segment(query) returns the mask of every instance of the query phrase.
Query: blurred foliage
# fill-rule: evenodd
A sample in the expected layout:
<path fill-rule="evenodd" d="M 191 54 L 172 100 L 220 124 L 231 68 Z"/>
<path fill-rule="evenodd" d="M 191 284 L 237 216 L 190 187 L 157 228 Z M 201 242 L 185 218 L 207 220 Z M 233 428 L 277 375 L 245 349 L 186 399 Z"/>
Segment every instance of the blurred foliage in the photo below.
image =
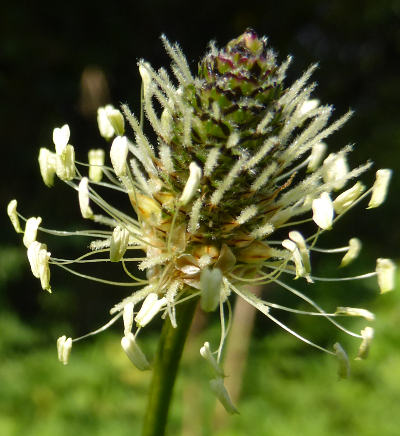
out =
<path fill-rule="evenodd" d="M 4 210 L 8 201 L 17 197 L 20 211 L 27 216 L 42 216 L 48 228 L 67 229 L 83 228 L 76 195 L 59 182 L 51 191 L 42 184 L 37 163 L 38 147 L 51 145 L 51 129 L 68 121 L 78 159 L 84 160 L 89 148 L 108 146 L 98 135 L 95 114 L 83 109 L 83 73 L 91 69 L 102 72 L 107 82 L 102 103 L 127 102 L 137 114 L 139 107 L 140 83 L 136 62 L 143 57 L 157 67 L 169 64 L 159 38 L 162 32 L 182 45 L 194 72 L 210 38 L 222 45 L 249 26 L 267 36 L 282 60 L 288 53 L 294 54 L 288 84 L 313 62 L 320 62 L 314 78 L 320 83 L 315 95 L 324 103 L 334 103 L 337 117 L 350 107 L 356 111 L 353 119 L 327 142 L 333 150 L 354 142 L 353 166 L 372 158 L 378 167 L 392 167 L 395 171 L 388 201 L 380 210 L 367 211 L 359 208 L 339 222 L 334 231 L 320 239 L 323 246 L 343 245 L 354 235 L 364 242 L 363 257 L 347 270 L 355 274 L 372 270 L 376 256 L 399 258 L 400 227 L 394 224 L 400 212 L 399 192 L 400 144 L 399 104 L 400 98 L 400 2 L 396 0 L 333 1 L 307 0 L 301 2 L 260 0 L 235 5 L 224 0 L 196 7 L 192 2 L 151 0 L 144 2 L 54 2 L 43 1 L 9 3 L 0 9 L 0 121 L 3 153 L 0 189 L 0 202 Z M 119 348 L 120 335 L 111 333 L 75 346 L 70 366 L 63 368 L 55 359 L 54 340 L 62 334 L 79 335 L 103 323 L 111 306 L 122 298 L 126 291 L 85 282 L 52 270 L 53 296 L 44 293 L 31 274 L 22 243 L 3 212 L 0 217 L 0 380 L 0 434 L 34 436 L 83 434 L 116 436 L 139 433 L 149 375 L 135 372 Z M 400 337 L 396 330 L 400 316 L 398 296 L 394 294 L 375 299 L 376 287 L 373 282 L 308 287 L 306 293 L 333 310 L 338 305 L 362 305 L 378 314 L 377 337 L 368 363 L 355 362 L 352 380 L 338 383 L 333 375 L 335 362 L 327 356 L 316 353 L 258 318 L 240 407 L 241 415 L 231 419 L 228 429 L 219 431 L 218 436 L 261 435 L 368 435 L 397 436 L 400 422 L 395 409 L 400 397 Z M 203 362 L 199 362 L 197 345 L 183 369 L 172 417 L 171 434 L 178 432 L 188 416 L 202 427 L 184 435 L 211 435 L 213 406 Z M 319 340 L 333 342 L 337 333 L 308 318 L 284 317 L 284 321 Z M 82 239 L 48 238 L 49 251 L 60 256 L 82 253 Z M 314 263 L 321 275 L 338 276 L 336 257 Z M 279 303 L 293 303 L 292 299 L 276 289 L 269 291 Z M 144 347 L 153 351 L 157 337 L 143 335 Z M 198 412 L 200 419 L 183 407 L 181 399 L 189 396 L 184 403 Z M 366 182 L 373 181 L 373 172 L 363 177 Z"/>
<path fill-rule="evenodd" d="M 296 339 L 279 331 L 272 332 L 266 337 L 253 339 L 250 350 L 250 357 L 243 384 L 242 400 L 239 405 L 240 415 L 229 417 L 223 429 L 213 420 L 214 398 L 208 387 L 208 369 L 198 352 L 200 344 L 206 338 L 218 338 L 218 328 L 213 324 L 204 331 L 189 339 L 173 403 L 169 434 L 180 434 L 186 436 L 290 436 L 294 434 L 312 436 L 316 435 L 333 436 L 374 435 L 397 436 L 399 423 L 397 409 L 400 399 L 400 344 L 398 331 L 394 328 L 400 321 L 400 293 L 393 293 L 382 297 L 377 306 L 376 338 L 368 361 L 353 361 L 351 379 L 337 381 L 335 359 L 317 351 L 313 351 Z M 139 434 L 150 376 L 149 372 L 140 372 L 133 367 L 119 346 L 120 335 L 113 331 L 74 346 L 69 365 L 64 367 L 57 361 L 55 347 L 43 338 L 43 332 L 20 320 L 12 313 L 0 318 L 0 378 L 2 382 L 0 393 L 0 434 L 10 436 L 44 436 L 80 434 L 121 436 Z M 142 335 L 142 344 L 147 353 L 153 354 L 158 335 Z"/>

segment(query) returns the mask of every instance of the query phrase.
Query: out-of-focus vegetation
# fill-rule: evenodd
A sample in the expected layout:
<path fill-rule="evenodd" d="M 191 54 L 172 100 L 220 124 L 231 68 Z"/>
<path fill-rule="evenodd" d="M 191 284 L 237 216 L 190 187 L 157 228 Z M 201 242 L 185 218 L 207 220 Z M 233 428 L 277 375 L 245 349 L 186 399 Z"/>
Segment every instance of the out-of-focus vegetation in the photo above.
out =
<path fill-rule="evenodd" d="M 250 349 L 250 356 L 243 383 L 242 399 L 239 405 L 240 415 L 229 417 L 222 429 L 214 419 L 214 398 L 208 387 L 207 367 L 197 354 L 201 341 L 219 334 L 214 326 L 189 339 L 173 404 L 170 434 L 181 434 L 185 436 L 290 436 L 294 434 L 312 436 L 335 436 L 372 435 L 397 436 L 399 427 L 398 406 L 400 399 L 400 336 L 396 327 L 400 321 L 400 297 L 397 292 L 381 298 L 377 305 L 376 338 L 367 361 L 353 361 L 351 379 L 337 381 L 335 359 L 319 352 L 310 351 L 304 344 L 280 331 L 275 331 L 262 338 L 253 339 Z M 140 372 L 133 367 L 119 346 L 120 332 L 113 331 L 75 346 L 68 366 L 64 367 L 57 361 L 54 343 L 49 343 L 42 329 L 29 324 L 10 313 L 0 319 L 0 380 L 0 434 L 10 436 L 69 436 L 73 434 L 126 436 L 139 434 L 150 376 L 149 372 Z M 154 351 L 157 335 L 142 335 L 143 348 L 150 353 Z"/>
<path fill-rule="evenodd" d="M 39 146 L 51 147 L 51 129 L 69 122 L 78 159 L 85 160 L 88 148 L 109 147 L 98 135 L 93 108 L 88 105 L 87 72 L 101 72 L 103 79 L 96 82 L 103 90 L 97 97 L 99 104 L 127 102 L 137 114 L 139 107 L 140 79 L 135 62 L 143 56 L 157 68 L 169 64 L 158 37 L 164 32 L 171 41 L 179 41 L 188 58 L 193 71 L 210 38 L 222 45 L 249 26 L 267 36 L 282 60 L 288 53 L 295 55 L 288 83 L 314 61 L 320 64 L 314 77 L 320 84 L 315 94 L 323 104 L 334 103 L 337 117 L 351 107 L 356 115 L 327 142 L 333 151 L 355 142 L 352 166 L 372 158 L 378 167 L 389 167 L 395 170 L 387 203 L 378 210 L 366 211 L 360 206 L 338 223 L 333 232 L 323 237 L 324 246 L 343 245 L 355 235 L 364 241 L 363 257 L 347 271 L 358 274 L 373 269 L 375 257 L 399 258 L 399 244 L 400 136 L 399 110 L 400 94 L 400 4 L 398 0 L 352 2 L 311 0 L 296 2 L 289 0 L 243 2 L 239 7 L 225 1 L 196 6 L 189 1 L 103 2 L 9 2 L 0 13 L 0 116 L 1 138 L 0 206 L 4 211 L 9 200 L 17 197 L 20 211 L 28 216 L 43 216 L 45 227 L 61 229 L 83 228 L 76 194 L 60 183 L 50 190 L 42 184 L 37 163 Z M 79 336 L 104 323 L 110 307 L 123 297 L 127 290 L 102 287 L 52 270 L 53 296 L 43 292 L 31 274 L 22 243 L 3 212 L 0 221 L 0 436 L 88 435 L 139 435 L 150 374 L 136 372 L 119 347 L 121 328 L 74 346 L 70 364 L 65 368 L 56 360 L 55 339 L 62 334 Z M 208 370 L 197 354 L 202 341 L 218 335 L 216 323 L 190 342 L 178 383 L 170 427 L 171 433 L 185 436 L 342 435 L 399 435 L 400 374 L 399 295 L 395 293 L 377 298 L 373 279 L 344 286 L 312 286 L 307 291 L 318 302 L 333 309 L 338 305 L 363 306 L 377 313 L 376 336 L 368 362 L 353 362 L 353 377 L 348 381 L 336 381 L 336 362 L 257 318 L 244 381 L 239 415 L 228 419 L 225 429 L 213 424 L 214 402 L 208 387 Z M 323 327 L 313 318 L 285 317 L 285 321 L 330 347 L 335 340 L 344 341 L 335 330 Z M 86 240 L 44 239 L 53 255 L 82 254 Z M 338 276 L 336 260 L 314 262 L 323 276 Z M 157 324 L 150 334 L 140 337 L 144 348 L 151 354 L 157 342 Z M 275 290 L 268 291 L 282 303 L 294 303 Z M 350 339 L 347 344 L 353 356 L 357 351 Z M 364 176 L 365 183 L 373 181 L 373 172 Z M 365 325 L 350 319 L 352 326 Z"/>

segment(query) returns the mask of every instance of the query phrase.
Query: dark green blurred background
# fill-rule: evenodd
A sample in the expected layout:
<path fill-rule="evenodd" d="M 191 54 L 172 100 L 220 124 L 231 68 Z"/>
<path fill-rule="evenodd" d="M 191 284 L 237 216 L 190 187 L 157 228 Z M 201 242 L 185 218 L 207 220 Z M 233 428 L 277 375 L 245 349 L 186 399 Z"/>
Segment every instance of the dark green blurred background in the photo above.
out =
<path fill-rule="evenodd" d="M 374 270 L 376 256 L 399 259 L 400 121 L 400 2 L 396 0 L 336 1 L 279 1 L 226 2 L 153 1 L 141 2 L 15 2 L 0 6 L 0 121 L 2 144 L 0 199 L 4 211 L 9 200 L 18 198 L 20 212 L 27 216 L 42 216 L 46 228 L 71 229 L 83 227 L 75 194 L 59 182 L 51 191 L 42 184 L 37 162 L 39 146 L 51 147 L 52 129 L 67 122 L 71 128 L 71 141 L 80 160 L 85 160 L 88 149 L 108 146 L 98 135 L 93 104 L 127 102 L 136 113 L 140 102 L 140 79 L 136 63 L 142 57 L 156 67 L 169 64 L 159 37 L 164 32 L 171 41 L 179 41 L 194 71 L 211 38 L 221 45 L 250 27 L 267 36 L 282 60 L 290 53 L 294 57 L 287 84 L 299 76 L 310 63 L 320 62 L 314 78 L 320 84 L 314 95 L 324 103 L 335 104 L 337 117 L 351 107 L 356 113 L 349 123 L 327 141 L 333 151 L 353 142 L 352 166 L 372 158 L 376 169 L 389 167 L 395 171 L 388 200 L 383 207 L 368 212 L 362 205 L 337 224 L 335 230 L 320 241 L 325 245 L 345 245 L 350 237 L 357 236 L 365 243 L 362 257 L 349 270 L 356 273 Z M 149 375 L 136 372 L 119 350 L 120 328 L 75 347 L 69 367 L 63 368 L 56 360 L 54 342 L 62 334 L 76 336 L 105 323 L 109 308 L 125 295 L 123 290 L 94 285 L 52 270 L 53 296 L 46 295 L 31 274 L 20 238 L 13 232 L 5 212 L 1 215 L 0 264 L 0 435 L 70 435 L 76 431 L 86 435 L 136 435 L 139 431 Z M 400 319 L 399 298 L 395 293 L 378 298 L 374 280 L 345 286 L 314 286 L 310 296 L 332 308 L 338 305 L 362 305 L 378 313 L 377 336 L 369 361 L 355 364 L 352 381 L 336 383 L 335 362 L 291 338 L 259 317 L 257 323 L 244 382 L 240 413 L 215 435 L 375 435 L 397 435 L 400 422 L 396 409 L 400 403 L 400 336 L 397 332 Z M 207 387 L 207 372 L 197 357 L 200 342 L 217 336 L 217 326 L 212 318 L 189 350 L 172 415 L 171 434 L 212 435 L 213 398 Z M 325 344 L 348 340 L 313 320 L 284 317 L 285 321 Z M 53 255 L 80 254 L 86 241 L 53 239 L 46 240 Z M 316 261 L 321 275 L 336 275 L 337 258 Z M 149 352 L 154 349 L 158 325 L 142 338 Z M 295 303 L 276 290 L 271 291 L 278 301 Z M 361 178 L 367 183 L 373 182 L 374 171 Z"/>

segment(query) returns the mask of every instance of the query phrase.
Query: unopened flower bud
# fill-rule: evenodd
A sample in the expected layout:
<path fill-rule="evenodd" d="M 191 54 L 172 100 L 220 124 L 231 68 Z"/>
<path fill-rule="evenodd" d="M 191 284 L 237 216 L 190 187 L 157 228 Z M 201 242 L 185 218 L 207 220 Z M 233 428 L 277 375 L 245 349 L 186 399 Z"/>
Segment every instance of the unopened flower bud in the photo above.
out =
<path fill-rule="evenodd" d="M 317 142 L 312 148 L 311 155 L 310 155 L 308 164 L 307 169 L 308 172 L 312 172 L 316 170 L 319 167 L 323 157 L 324 157 L 327 147 L 326 143 L 321 142 Z"/>
<path fill-rule="evenodd" d="M 361 330 L 362 341 L 360 345 L 356 359 L 358 360 L 367 358 L 369 351 L 370 345 L 374 336 L 374 329 L 371 327 L 367 326 L 365 329 Z"/>
<path fill-rule="evenodd" d="M 23 238 L 23 242 L 26 248 L 28 248 L 31 243 L 35 241 L 36 241 L 37 233 L 38 228 L 42 221 L 41 217 L 30 217 L 26 222 L 24 234 Z"/>
<path fill-rule="evenodd" d="M 69 364 L 68 363 L 69 356 L 71 352 L 72 346 L 72 338 L 68 338 L 67 339 L 65 335 L 57 339 L 57 345 L 58 357 L 59 361 L 65 365 Z"/>
<path fill-rule="evenodd" d="M 333 201 L 333 205 L 336 213 L 340 214 L 348 210 L 364 191 L 365 187 L 361 182 L 357 181 L 355 185 L 351 188 L 347 190 L 342 193 Z"/>
<path fill-rule="evenodd" d="M 395 285 L 395 274 L 396 266 L 392 260 L 383 258 L 377 258 L 376 270 L 378 283 L 380 289 L 380 293 L 385 293 L 390 291 L 394 289 Z"/>
<path fill-rule="evenodd" d="M 201 307 L 204 311 L 209 312 L 214 311 L 218 307 L 220 300 L 220 292 L 222 284 L 222 273 L 218 268 L 210 269 L 207 268 L 202 270 L 200 277 L 201 302 Z"/>
<path fill-rule="evenodd" d="M 88 181 L 87 177 L 83 177 L 80 182 L 79 185 L 78 190 L 79 204 L 82 216 L 88 219 L 93 218 L 93 212 L 89 204 L 89 196 Z"/>
<path fill-rule="evenodd" d="M 302 116 L 313 110 L 317 108 L 319 104 L 319 100 L 317 99 L 308 99 L 310 100 L 306 100 L 301 106 L 299 115 Z"/>
<path fill-rule="evenodd" d="M 200 167 L 194 162 L 190 162 L 189 169 L 190 173 L 179 201 L 182 205 L 186 205 L 193 197 L 196 193 L 202 176 L 202 172 Z"/>
<path fill-rule="evenodd" d="M 126 161 L 128 153 L 128 142 L 126 136 L 117 136 L 114 140 L 111 147 L 110 154 L 111 161 L 115 172 L 118 177 L 125 176 L 127 171 L 127 166 Z"/>
<path fill-rule="evenodd" d="M 70 129 L 67 123 L 60 128 L 55 128 L 53 131 L 53 141 L 55 145 L 56 153 L 60 156 L 64 151 L 67 146 L 68 142 L 70 138 Z"/>
<path fill-rule="evenodd" d="M 75 153 L 73 145 L 67 145 L 60 154 L 58 152 L 56 155 L 56 174 L 61 180 L 66 181 L 72 180 L 75 176 Z"/>
<path fill-rule="evenodd" d="M 57 160 L 56 154 L 52 152 L 45 148 L 41 148 L 39 154 L 38 160 L 41 174 L 43 180 L 45 184 L 49 187 L 53 186 L 54 182 L 54 176 L 56 172 Z"/>
<path fill-rule="evenodd" d="M 168 108 L 164 109 L 161 115 L 161 124 L 163 135 L 165 136 L 164 140 L 169 140 L 171 139 L 172 127 L 172 120 L 173 122 L 172 116 L 169 110 L 167 109 Z"/>
<path fill-rule="evenodd" d="M 158 299 L 157 293 L 150 293 L 146 298 L 142 304 L 141 308 L 137 314 L 135 318 L 135 322 L 139 327 L 143 327 L 149 323 L 157 314 L 161 309 L 162 306 L 166 304 L 167 301 L 165 297 Z"/>
<path fill-rule="evenodd" d="M 339 343 L 335 343 L 333 347 L 335 351 L 336 356 L 338 360 L 339 367 L 338 368 L 338 372 L 339 378 L 348 378 L 350 375 L 350 367 L 349 360 L 347 354 L 343 348 Z"/>
<path fill-rule="evenodd" d="M 368 209 L 377 207 L 381 205 L 385 201 L 390 180 L 392 172 L 390 169 L 381 169 L 376 172 L 376 179 L 372 189 L 372 195 L 370 201 L 368 205 Z"/>
<path fill-rule="evenodd" d="M 328 193 L 324 191 L 320 196 L 320 197 L 312 201 L 313 218 L 314 222 L 322 229 L 327 230 L 331 228 L 334 214 L 334 210 L 332 202 Z"/>
<path fill-rule="evenodd" d="M 346 266 L 350 263 L 355 259 L 357 258 L 361 250 L 362 245 L 360 240 L 357 238 L 351 238 L 349 241 L 349 246 L 348 250 L 342 259 L 340 266 L 342 267 Z"/>
<path fill-rule="evenodd" d="M 103 174 L 102 167 L 104 164 L 105 157 L 105 153 L 103 149 L 93 149 L 88 152 L 89 170 L 89 179 L 95 182 L 100 182 Z"/>
<path fill-rule="evenodd" d="M 146 96 L 146 94 L 148 89 L 151 83 L 151 77 L 148 70 L 145 65 L 147 64 L 143 63 L 139 63 L 139 72 L 142 79 L 143 85 L 143 91 Z"/>
<path fill-rule="evenodd" d="M 118 226 L 114 229 L 111 239 L 110 250 L 110 258 L 111 262 L 119 262 L 123 257 L 125 253 L 128 246 L 129 240 L 129 231 L 125 228 Z"/>
<path fill-rule="evenodd" d="M 121 345 L 128 357 L 131 361 L 139 370 L 144 371 L 150 369 L 150 365 L 145 355 L 138 345 L 133 334 L 128 332 L 121 340 Z"/>
<path fill-rule="evenodd" d="M 212 390 L 216 396 L 227 412 L 231 414 L 235 414 L 239 413 L 235 406 L 234 406 L 230 397 L 224 385 L 223 378 L 218 376 L 217 378 L 210 380 L 210 386 Z"/>
<path fill-rule="evenodd" d="M 7 212 L 12 224 L 14 228 L 17 233 L 23 233 L 23 231 L 20 225 L 19 218 L 17 212 L 17 200 L 13 199 L 9 203 L 7 207 Z"/>

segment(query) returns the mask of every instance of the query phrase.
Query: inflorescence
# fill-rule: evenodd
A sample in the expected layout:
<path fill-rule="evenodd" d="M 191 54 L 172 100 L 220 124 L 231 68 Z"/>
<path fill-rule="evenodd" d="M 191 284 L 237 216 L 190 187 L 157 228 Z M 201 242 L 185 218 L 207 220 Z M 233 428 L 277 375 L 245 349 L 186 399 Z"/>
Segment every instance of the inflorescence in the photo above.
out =
<path fill-rule="evenodd" d="M 391 171 L 387 169 L 377 171 L 375 184 L 368 190 L 357 178 L 371 166 L 370 162 L 350 170 L 347 160 L 351 145 L 326 156 L 325 139 L 344 124 L 351 115 L 350 111 L 329 124 L 333 108 L 311 98 L 316 83 L 309 83 L 315 64 L 289 87 L 284 85 L 285 73 L 291 61 L 290 57 L 278 65 L 275 53 L 267 47 L 267 41 L 249 30 L 220 50 L 212 43 L 209 51 L 200 62 L 197 76 L 193 75 L 178 45 L 171 45 L 164 36 L 163 43 L 172 60 L 171 68 L 175 78 L 175 84 L 163 67 L 156 71 L 143 59 L 138 63 L 142 81 L 142 108 L 158 140 L 151 142 L 143 131 L 143 119 L 138 120 L 124 104 L 121 112 L 110 105 L 98 109 L 98 124 L 101 135 L 112 144 L 109 153 L 112 166 L 106 165 L 104 149 L 90 150 L 88 165 L 75 161 L 74 147 L 69 144 L 70 130 L 67 124 L 53 131 L 54 152 L 42 147 L 39 156 L 40 171 L 46 186 L 53 186 L 55 175 L 77 191 L 82 217 L 102 225 L 104 229 L 66 232 L 46 229 L 40 217 L 26 219 L 18 213 L 16 200 L 9 202 L 8 213 L 17 232 L 22 233 L 32 272 L 40 280 L 42 288 L 50 292 L 50 266 L 59 267 L 87 279 L 132 289 L 126 298 L 111 309 L 111 319 L 105 326 L 80 338 L 60 337 L 57 343 L 60 362 L 66 364 L 73 343 L 104 330 L 122 317 L 124 325 L 123 348 L 134 364 L 141 370 L 151 367 L 136 341 L 139 331 L 159 314 L 176 326 L 175 307 L 187 299 L 199 298 L 204 312 L 219 310 L 221 322 L 221 341 L 215 352 L 206 341 L 200 353 L 212 366 L 214 374 L 211 386 L 228 411 L 235 411 L 223 386 L 223 371 L 220 364 L 222 349 L 228 331 L 231 310 L 229 296 L 234 292 L 284 329 L 303 341 L 338 357 L 342 374 L 348 373 L 347 356 L 339 343 L 332 350 L 321 347 L 283 324 L 275 314 L 278 310 L 323 317 L 335 326 L 361 341 L 358 358 L 366 357 L 374 329 L 368 326 L 358 333 L 349 330 L 337 321 L 337 317 L 356 315 L 372 322 L 374 315 L 365 309 L 339 306 L 334 313 L 327 313 L 318 304 L 283 280 L 283 275 L 309 282 L 355 280 L 376 276 L 381 293 L 393 290 L 395 265 L 390 259 L 377 258 L 376 270 L 357 277 L 329 278 L 313 276 L 310 258 L 311 252 L 344 254 L 341 265 L 346 266 L 359 255 L 361 242 L 353 237 L 345 247 L 326 249 L 317 247 L 318 238 L 359 202 L 370 196 L 369 209 L 379 206 L 385 199 Z M 37 239 L 37 231 L 54 235 L 91 237 L 90 251 L 75 259 L 54 258 Z M 272 282 L 310 305 L 311 311 L 296 310 L 258 298 L 247 285 L 264 285 Z M 71 267 L 91 262 L 119 262 L 130 281 L 116 282 L 84 274 Z M 128 197 L 134 213 L 123 212 L 104 199 L 97 191 L 104 188 Z M 146 279 L 134 276 L 127 267 L 133 262 L 148 275 Z M 305 223 L 315 223 L 315 230 L 306 236 L 300 231 Z M 133 129 L 133 140 L 125 136 L 125 119 Z M 20 226 L 19 217 L 26 222 L 24 232 Z M 88 168 L 88 178 L 80 172 Z"/>

